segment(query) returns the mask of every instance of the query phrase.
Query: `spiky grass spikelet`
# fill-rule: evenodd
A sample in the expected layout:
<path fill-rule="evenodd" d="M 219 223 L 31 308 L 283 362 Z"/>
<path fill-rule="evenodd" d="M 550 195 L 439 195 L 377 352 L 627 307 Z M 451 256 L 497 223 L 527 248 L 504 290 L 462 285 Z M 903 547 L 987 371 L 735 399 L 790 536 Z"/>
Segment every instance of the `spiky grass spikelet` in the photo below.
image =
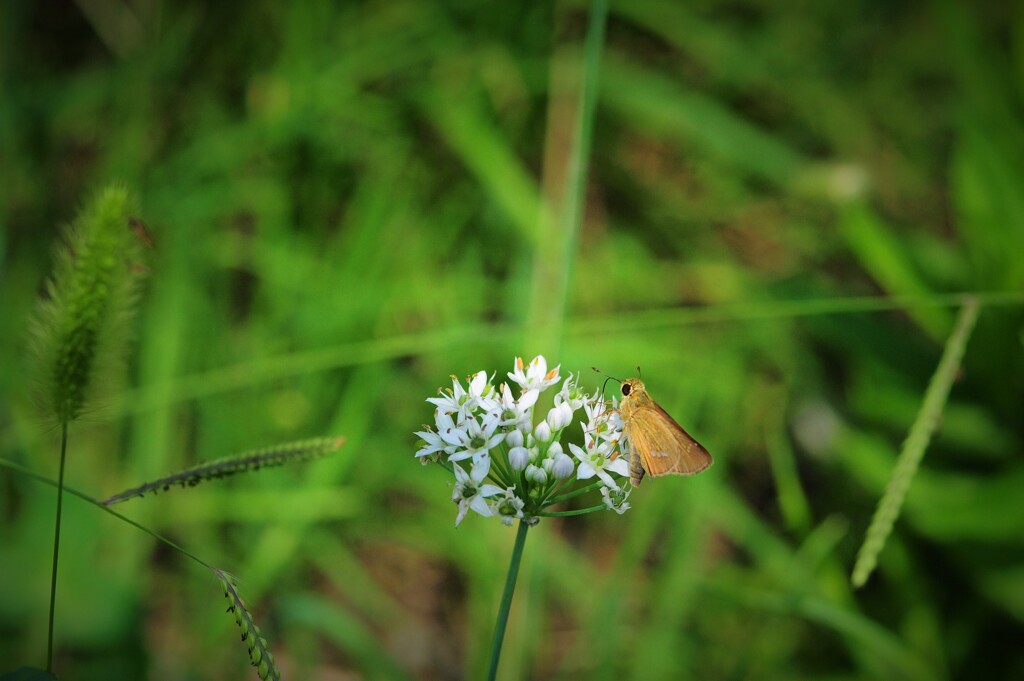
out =
<path fill-rule="evenodd" d="M 103 501 L 103 505 L 110 505 L 135 497 L 140 497 L 150 492 L 168 491 L 173 485 L 192 487 L 205 480 L 217 479 L 240 473 L 278 466 L 292 462 L 305 461 L 332 453 L 341 447 L 345 441 L 345 437 L 334 437 L 305 440 L 249 451 L 235 456 L 227 457 L 204 463 L 124 491 L 114 495 Z"/>
<path fill-rule="evenodd" d="M 245 642 L 252 665 L 256 667 L 259 678 L 264 681 L 270 680 L 279 681 L 281 677 L 273 656 L 269 649 L 267 641 L 253 620 L 252 616 L 238 593 L 234 578 L 227 573 L 219 569 L 214 569 L 215 574 L 221 582 L 223 587 L 225 596 L 229 600 L 228 612 L 232 613 L 241 633 L 241 640 Z"/>
<path fill-rule="evenodd" d="M 45 408 L 65 425 L 79 417 L 92 393 L 97 375 L 104 375 L 118 362 L 127 332 L 125 323 L 131 315 L 139 272 L 140 244 L 128 226 L 132 202 L 126 187 L 114 184 L 100 192 L 85 205 L 65 234 L 62 245 L 57 251 L 54 272 L 47 285 L 48 298 L 39 304 L 34 325 L 33 350 L 39 365 L 37 375 L 41 384 L 41 398 Z"/>

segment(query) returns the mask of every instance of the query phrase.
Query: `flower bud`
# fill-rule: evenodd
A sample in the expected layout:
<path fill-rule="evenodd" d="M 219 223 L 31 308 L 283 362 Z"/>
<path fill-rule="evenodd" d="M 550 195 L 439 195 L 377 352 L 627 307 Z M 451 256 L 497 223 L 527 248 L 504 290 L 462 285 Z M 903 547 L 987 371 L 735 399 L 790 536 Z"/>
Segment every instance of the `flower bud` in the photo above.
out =
<path fill-rule="evenodd" d="M 529 461 L 530 454 L 528 450 L 520 445 L 512 448 L 509 452 L 509 462 L 512 468 L 517 471 L 521 471 L 525 469 Z"/>
<path fill-rule="evenodd" d="M 548 457 L 554 458 L 563 453 L 563 447 L 559 441 L 553 441 L 548 448 L 547 453 Z"/>
<path fill-rule="evenodd" d="M 563 423 L 563 418 L 561 409 L 558 407 L 552 407 L 547 414 L 546 421 L 552 431 L 557 432 L 564 428 L 567 422 Z"/>
<path fill-rule="evenodd" d="M 546 472 L 542 467 L 531 464 L 526 468 L 525 475 L 527 480 L 541 485 L 546 483 L 548 477 Z"/>
<path fill-rule="evenodd" d="M 510 448 L 521 447 L 524 443 L 524 436 L 522 432 L 518 430 L 513 430 L 506 435 L 506 442 Z"/>
<path fill-rule="evenodd" d="M 574 459 L 563 453 L 555 457 L 553 466 L 551 471 L 555 479 L 562 480 L 571 476 L 575 467 L 573 460 Z"/>
<path fill-rule="evenodd" d="M 574 411 L 570 403 L 563 402 L 558 408 L 561 414 L 561 418 L 563 423 L 563 428 L 568 426 L 573 421 Z"/>
<path fill-rule="evenodd" d="M 546 421 L 543 421 L 537 425 L 534 432 L 536 439 L 541 442 L 545 443 L 549 442 L 552 438 L 551 428 Z"/>

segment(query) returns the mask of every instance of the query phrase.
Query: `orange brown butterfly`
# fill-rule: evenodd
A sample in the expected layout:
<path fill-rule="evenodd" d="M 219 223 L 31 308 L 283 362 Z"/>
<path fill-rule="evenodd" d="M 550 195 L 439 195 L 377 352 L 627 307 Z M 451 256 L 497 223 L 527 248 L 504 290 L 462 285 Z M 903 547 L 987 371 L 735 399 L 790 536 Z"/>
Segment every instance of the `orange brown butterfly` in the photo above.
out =
<path fill-rule="evenodd" d="M 623 432 L 630 445 L 630 476 L 632 485 L 638 487 L 646 473 L 655 478 L 670 474 L 692 475 L 707 469 L 714 461 L 707 450 L 691 436 L 656 402 L 650 397 L 641 378 L 631 378 L 619 381 L 622 398 L 618 410 L 623 422 Z"/>

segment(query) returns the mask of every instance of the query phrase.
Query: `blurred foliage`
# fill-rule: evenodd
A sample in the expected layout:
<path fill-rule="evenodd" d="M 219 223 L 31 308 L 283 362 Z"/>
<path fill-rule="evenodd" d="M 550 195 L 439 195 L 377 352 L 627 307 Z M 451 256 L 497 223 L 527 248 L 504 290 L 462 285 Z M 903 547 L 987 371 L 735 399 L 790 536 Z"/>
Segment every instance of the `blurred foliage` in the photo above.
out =
<path fill-rule="evenodd" d="M 631 512 L 543 521 L 528 542 L 502 663 L 505 679 L 935 679 L 1024 677 L 1024 306 L 984 306 L 941 423 L 871 583 L 852 593 L 848 571 L 953 323 L 946 292 L 1024 290 L 1024 11 L 1016 3 L 719 1 L 614 3 L 608 20 L 582 230 L 573 237 L 539 216 L 561 202 L 577 101 L 587 8 L 583 3 L 189 2 L 82 0 L 73 6 L 12 0 L 0 4 L 0 455 L 55 477 L 57 442 L 31 405 L 24 332 L 60 228 L 91 189 L 120 178 L 137 193 L 156 245 L 125 396 L 105 409 L 107 420 L 73 427 L 67 482 L 100 497 L 197 462 L 286 440 L 340 433 L 349 444 L 333 458 L 131 503 L 124 512 L 236 575 L 286 678 L 458 679 L 480 676 L 514 534 L 495 523 L 471 519 L 456 531 L 443 471 L 416 465 L 412 432 L 431 415 L 426 399 L 453 374 L 508 369 L 514 356 L 543 353 L 569 371 L 598 366 L 618 376 L 640 363 L 649 391 L 716 455 L 717 466 L 697 478 L 654 480 L 633 495 Z M 128 526 L 71 497 L 65 509 L 57 626 L 61 679 L 252 679 L 214 578 Z M 10 667 L 39 664 L 44 646 L 54 492 L 27 477 L 0 475 L 0 656 Z M 869 295 L 902 300 L 895 312 L 851 312 L 840 299 Z M 570 283 L 565 303 L 547 294 L 564 274 Z"/>

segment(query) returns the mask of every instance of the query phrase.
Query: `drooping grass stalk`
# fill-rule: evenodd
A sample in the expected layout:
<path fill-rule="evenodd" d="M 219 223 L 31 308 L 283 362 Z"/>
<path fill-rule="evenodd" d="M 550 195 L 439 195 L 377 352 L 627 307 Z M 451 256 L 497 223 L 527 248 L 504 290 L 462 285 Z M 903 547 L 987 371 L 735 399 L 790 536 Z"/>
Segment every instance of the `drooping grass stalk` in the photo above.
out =
<path fill-rule="evenodd" d="M 213 566 L 173 541 L 110 508 L 105 503 L 71 487 L 64 487 L 60 481 L 54 481 L 6 459 L 0 458 L 0 465 L 57 488 L 59 493 L 65 491 L 93 505 L 107 513 L 131 525 L 213 572 L 220 581 L 231 604 L 228 611 L 234 614 L 236 621 L 242 632 L 242 639 L 246 642 L 250 657 L 261 679 L 279 681 L 280 673 L 268 648 L 267 640 L 253 621 L 251 615 L 238 593 L 232 577 L 225 572 Z M 53 599 L 51 599 L 51 621 L 53 614 Z"/>
<path fill-rule="evenodd" d="M 135 497 L 141 497 L 150 492 L 168 491 L 172 486 L 192 487 L 203 481 L 224 478 L 235 474 L 283 465 L 292 462 L 305 461 L 332 453 L 341 447 L 345 441 L 345 437 L 331 437 L 306 440 L 268 447 L 204 463 L 124 491 L 109 497 L 100 503 L 110 505 Z"/>
<path fill-rule="evenodd" d="M 509 569 L 497 617 L 491 651 L 487 681 L 495 681 L 505 633 L 512 600 L 517 580 L 526 537 L 529 527 L 527 523 L 520 521 L 510 561 Z"/>
<path fill-rule="evenodd" d="M 264 681 L 280 681 L 281 676 L 273 655 L 269 649 L 267 640 L 262 634 L 260 629 L 255 623 L 250 612 L 238 592 L 234 578 L 219 569 L 213 569 L 214 573 L 222 583 L 225 596 L 229 601 L 228 612 L 232 613 L 241 633 L 241 640 L 245 642 L 252 665 L 256 668 L 259 678 Z"/>
<path fill-rule="evenodd" d="M 109 514 L 145 533 L 204 567 L 213 571 L 214 567 L 170 539 L 108 507 L 101 501 L 81 491 L 69 486 L 62 486 L 64 491 L 89 503 Z M 7 459 L 0 458 L 0 465 L 55 488 L 62 489 L 58 482 L 46 477 Z"/>
<path fill-rule="evenodd" d="M 864 585 L 876 566 L 878 558 L 900 512 L 904 499 L 933 433 L 936 429 L 979 311 L 978 300 L 968 297 L 961 309 L 954 329 L 947 341 L 942 357 L 926 391 L 922 405 L 905 441 L 889 482 L 876 510 L 864 542 L 859 551 L 851 579 L 853 586 L 858 588 Z"/>
<path fill-rule="evenodd" d="M 61 449 L 57 490 L 57 497 L 55 527 L 53 547 L 52 567 L 48 623 L 47 664 L 47 672 L 52 673 L 54 619 L 55 611 L 58 563 L 62 509 L 62 502 L 64 487 L 64 476 L 67 445 L 68 425 L 65 421 L 62 426 Z"/>

